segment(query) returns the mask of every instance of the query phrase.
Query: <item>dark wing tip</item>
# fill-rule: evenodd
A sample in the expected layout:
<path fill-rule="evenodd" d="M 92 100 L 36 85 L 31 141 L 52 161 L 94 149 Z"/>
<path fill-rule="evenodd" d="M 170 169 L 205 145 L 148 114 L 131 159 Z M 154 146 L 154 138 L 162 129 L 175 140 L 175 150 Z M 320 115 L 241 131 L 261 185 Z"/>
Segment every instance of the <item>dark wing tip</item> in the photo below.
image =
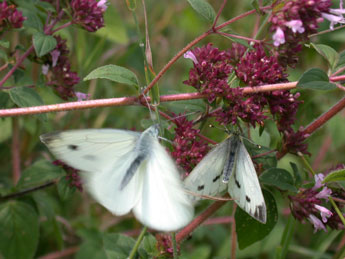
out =
<path fill-rule="evenodd" d="M 267 219 L 265 218 L 267 217 L 266 212 L 266 208 L 265 204 L 261 204 L 263 205 L 256 206 L 255 211 L 253 216 L 259 221 L 264 224 L 265 224 Z"/>
<path fill-rule="evenodd" d="M 40 140 L 45 144 L 49 145 L 49 143 L 59 138 L 60 134 L 60 132 L 54 132 L 50 133 L 47 133 L 40 136 Z"/>

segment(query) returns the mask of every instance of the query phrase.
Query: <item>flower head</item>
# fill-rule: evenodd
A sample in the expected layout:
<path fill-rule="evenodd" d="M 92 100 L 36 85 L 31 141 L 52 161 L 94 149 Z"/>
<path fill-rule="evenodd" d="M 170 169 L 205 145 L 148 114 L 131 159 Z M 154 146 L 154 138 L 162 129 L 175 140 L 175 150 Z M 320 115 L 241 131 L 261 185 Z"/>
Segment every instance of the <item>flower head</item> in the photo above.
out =
<path fill-rule="evenodd" d="M 273 35 L 272 38 L 274 42 L 274 46 L 278 47 L 280 45 L 285 43 L 285 38 L 284 31 L 279 27 L 277 27 L 276 31 Z"/>
<path fill-rule="evenodd" d="M 23 23 L 26 19 L 26 17 L 23 17 L 22 12 L 17 10 L 16 6 L 11 4 L 12 5 L 7 4 L 6 0 L 0 2 L 0 32 L 1 32 L 6 28 L 21 28 L 23 25 Z"/>
<path fill-rule="evenodd" d="M 104 22 L 103 15 L 106 9 L 106 1 L 102 0 L 98 2 L 95 0 L 71 0 L 71 4 L 73 19 L 73 23 L 80 25 L 82 27 L 90 32 L 98 31 L 97 30 L 104 26 Z"/>
<path fill-rule="evenodd" d="M 69 181 L 69 185 L 76 188 L 80 191 L 84 190 L 83 189 L 82 182 L 80 177 L 78 173 L 79 173 L 79 170 L 69 166 L 60 160 L 55 160 L 53 163 L 53 164 L 62 168 L 66 171 L 67 175 L 64 177 Z"/>

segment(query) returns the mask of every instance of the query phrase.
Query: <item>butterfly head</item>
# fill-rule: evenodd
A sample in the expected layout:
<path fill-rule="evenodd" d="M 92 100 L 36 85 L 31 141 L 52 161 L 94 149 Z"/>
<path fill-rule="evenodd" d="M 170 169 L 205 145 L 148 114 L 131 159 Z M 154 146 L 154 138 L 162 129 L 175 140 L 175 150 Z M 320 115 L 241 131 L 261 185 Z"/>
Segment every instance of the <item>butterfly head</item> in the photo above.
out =
<path fill-rule="evenodd" d="M 147 130 L 150 134 L 152 136 L 157 138 L 159 134 L 160 127 L 159 124 L 155 124 L 153 125 L 149 128 Z"/>

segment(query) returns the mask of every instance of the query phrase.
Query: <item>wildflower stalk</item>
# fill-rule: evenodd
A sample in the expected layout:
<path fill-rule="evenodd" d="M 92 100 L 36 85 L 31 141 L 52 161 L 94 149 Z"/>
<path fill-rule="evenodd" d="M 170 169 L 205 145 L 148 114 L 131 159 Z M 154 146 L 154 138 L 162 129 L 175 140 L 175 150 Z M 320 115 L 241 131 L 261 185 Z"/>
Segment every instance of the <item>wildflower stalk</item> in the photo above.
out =
<path fill-rule="evenodd" d="M 176 239 L 176 232 L 172 232 L 171 235 L 172 240 L 173 252 L 173 258 L 176 259 L 178 258 L 177 244 Z"/>
<path fill-rule="evenodd" d="M 316 175 L 315 171 L 313 170 L 309 163 L 305 158 L 303 154 L 300 152 L 298 152 L 298 154 L 302 160 L 304 164 L 307 168 L 312 174 L 313 176 Z"/>
<path fill-rule="evenodd" d="M 341 220 L 345 228 L 345 219 L 343 215 L 338 207 L 331 196 L 329 196 L 329 200 L 331 203 L 333 207 L 337 213 Z"/>
<path fill-rule="evenodd" d="M 148 227 L 144 226 L 136 242 L 129 255 L 128 259 L 132 259 L 134 258 L 137 251 L 142 241 L 147 230 L 147 228 Z"/>

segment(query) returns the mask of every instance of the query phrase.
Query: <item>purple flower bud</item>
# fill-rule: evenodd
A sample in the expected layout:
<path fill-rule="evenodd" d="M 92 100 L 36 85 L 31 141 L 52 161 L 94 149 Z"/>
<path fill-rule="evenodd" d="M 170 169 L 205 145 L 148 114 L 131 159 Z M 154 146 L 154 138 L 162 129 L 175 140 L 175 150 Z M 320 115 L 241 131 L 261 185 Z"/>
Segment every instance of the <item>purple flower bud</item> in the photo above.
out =
<path fill-rule="evenodd" d="M 90 94 L 86 94 L 81 92 L 75 92 L 75 94 L 78 100 L 76 101 L 80 101 L 87 100 L 89 99 L 91 95 Z"/>
<path fill-rule="evenodd" d="M 60 51 L 58 49 L 54 49 L 54 50 L 50 52 L 50 53 L 52 57 L 52 67 L 55 67 L 57 63 L 58 59 L 60 55 Z"/>
<path fill-rule="evenodd" d="M 324 178 L 324 176 L 321 172 L 320 174 L 316 174 L 314 177 L 315 181 L 315 184 L 313 188 L 314 190 L 318 189 L 324 185 L 322 182 Z"/>
<path fill-rule="evenodd" d="M 273 34 L 272 38 L 274 42 L 274 46 L 278 47 L 280 45 L 285 43 L 285 38 L 284 31 L 279 27 L 275 30 L 277 31 Z"/>
<path fill-rule="evenodd" d="M 101 8 L 103 12 L 105 12 L 107 8 L 107 0 L 100 0 L 97 4 L 97 6 Z"/>
<path fill-rule="evenodd" d="M 198 64 L 198 62 L 195 56 L 192 51 L 186 51 L 188 52 L 184 53 L 184 58 L 188 59 L 187 58 L 191 59 L 194 63 L 194 64 Z"/>
<path fill-rule="evenodd" d="M 42 66 L 42 73 L 45 75 L 47 75 L 49 70 L 49 64 L 45 64 L 43 65 Z"/>
<path fill-rule="evenodd" d="M 292 21 L 285 22 L 285 25 L 291 29 L 294 33 L 299 32 L 299 33 L 303 33 L 305 30 L 303 26 L 303 24 L 301 20 L 290 20 Z"/>

